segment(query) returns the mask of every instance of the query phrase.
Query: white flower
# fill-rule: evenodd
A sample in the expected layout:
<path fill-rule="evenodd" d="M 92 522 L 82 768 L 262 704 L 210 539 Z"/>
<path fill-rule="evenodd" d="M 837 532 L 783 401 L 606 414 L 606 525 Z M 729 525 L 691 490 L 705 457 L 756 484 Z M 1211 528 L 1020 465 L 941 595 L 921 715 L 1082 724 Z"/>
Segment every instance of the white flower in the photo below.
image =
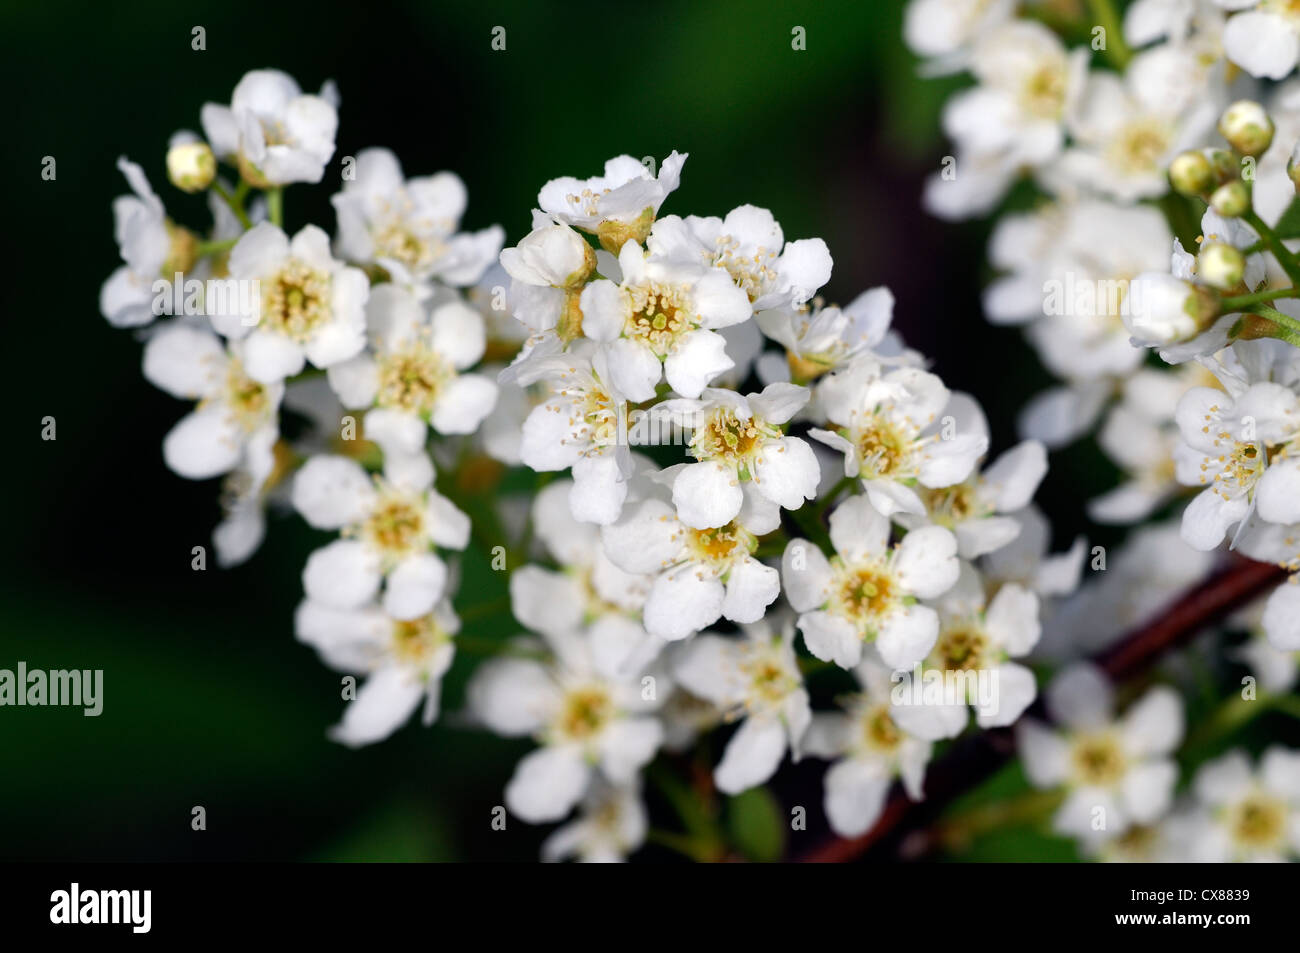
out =
<path fill-rule="evenodd" d="M 431 313 L 406 290 L 393 284 L 381 284 L 374 289 L 365 307 L 370 351 L 328 367 L 327 378 L 346 408 L 371 408 L 364 417 L 364 434 L 382 446 L 408 455 L 422 451 L 427 437 L 426 422 L 441 434 L 473 433 L 493 409 L 498 393 L 497 383 L 482 375 L 462 372 L 479 361 L 485 350 L 485 328 L 480 313 L 457 299 L 435 307 Z"/>
<path fill-rule="evenodd" d="M 613 384 L 633 402 L 652 399 L 662 378 L 681 396 L 696 399 L 713 378 L 734 366 L 725 351 L 725 339 L 716 331 L 748 320 L 752 313 L 748 298 L 723 268 L 680 264 L 650 256 L 635 241 L 624 244 L 617 260 L 622 274 L 621 283 L 605 278 L 590 282 L 581 293 L 582 331 L 589 338 L 604 343 Z"/>
<path fill-rule="evenodd" d="M 1300 483 L 1300 470 L 1288 460 L 1270 463 L 1274 455 L 1300 433 L 1300 400 L 1291 388 L 1263 380 L 1242 390 L 1233 385 L 1231 394 L 1207 386 L 1190 389 L 1179 402 L 1176 418 L 1184 443 L 1177 451 L 1177 477 L 1184 485 L 1205 487 L 1183 512 L 1182 537 L 1197 550 L 1212 550 L 1222 542 L 1229 528 L 1245 519 L 1256 503 L 1262 519 L 1279 523 L 1300 522 L 1300 510 L 1295 495 Z"/>
<path fill-rule="evenodd" d="M 1219 6 L 1234 12 L 1224 27 L 1223 43 L 1227 58 L 1253 76 L 1280 80 L 1293 70 L 1300 56 L 1300 16 L 1288 3 L 1269 0 L 1214 0 Z"/>
<path fill-rule="evenodd" d="M 1206 327 L 1203 305 L 1198 299 L 1194 285 L 1166 272 L 1146 272 L 1134 278 L 1130 292 L 1134 296 L 1132 306 L 1124 316 L 1125 324 L 1133 337 L 1133 343 L 1138 346 L 1163 346 L 1186 342 L 1198 336 Z"/>
<path fill-rule="evenodd" d="M 1300 854 L 1300 752 L 1273 746 L 1264 752 L 1257 769 L 1253 771 L 1245 753 L 1237 749 L 1201 767 L 1194 780 L 1194 790 L 1200 810 L 1191 845 L 1192 860 L 1203 862 L 1278 862 Z"/>
<path fill-rule="evenodd" d="M 774 774 L 788 747 L 796 761 L 800 758 L 800 742 L 812 720 L 808 697 L 793 648 L 794 629 L 788 625 L 777 634 L 767 623 L 747 627 L 739 640 L 706 633 L 685 644 L 675 658 L 674 673 L 684 687 L 742 721 L 714 771 L 714 780 L 719 790 L 731 796 L 764 783 Z"/>
<path fill-rule="evenodd" d="M 1127 479 L 1115 488 L 1088 502 L 1088 514 L 1096 523 L 1129 524 L 1142 521 L 1174 495 L 1179 487 L 1175 478 L 1175 456 L 1180 439 L 1174 416 L 1177 403 L 1187 388 L 1192 375 L 1142 369 L 1125 381 L 1122 400 L 1109 413 L 1097 436 L 1098 443 L 1109 458 L 1125 472 Z M 1197 371 L 1204 371 L 1199 365 L 1186 365 Z"/>
<path fill-rule="evenodd" d="M 113 201 L 115 236 L 124 264 L 115 270 L 100 289 L 100 310 L 104 317 L 115 327 L 136 327 L 148 324 L 156 317 L 153 307 L 155 296 L 153 285 L 157 279 L 173 280 L 175 273 L 189 271 L 195 263 L 196 240 L 191 233 L 172 224 L 165 214 L 162 202 L 150 187 L 141 167 L 120 156 L 116 164 L 129 183 L 133 194 L 119 197 Z"/>
<path fill-rule="evenodd" d="M 874 642 L 885 662 L 895 669 L 909 668 L 931 651 L 938 633 L 939 621 L 934 609 L 916 603 L 915 597 L 934 598 L 949 588 L 958 578 L 957 542 L 950 531 L 933 525 L 908 532 L 896 547 L 889 548 L 890 522 L 864 497 L 852 497 L 839 505 L 830 516 L 830 537 L 837 554 L 829 560 L 813 543 L 799 538 L 788 542 L 782 561 L 782 579 L 788 600 L 800 616 L 796 622 L 810 653 L 849 669 L 861 660 L 863 642 Z"/>
<path fill-rule="evenodd" d="M 572 468 L 574 487 L 569 499 L 573 514 L 580 521 L 607 524 L 618 518 L 627 497 L 631 463 L 626 436 L 626 401 L 612 383 L 604 352 L 578 346 L 574 351 L 529 360 L 515 380 L 523 387 L 541 382 L 551 389 L 552 395 L 532 409 L 524 423 L 520 454 L 523 463 L 539 473 Z"/>
<path fill-rule="evenodd" d="M 362 270 L 345 266 L 330 255 L 328 235 L 315 226 L 307 225 L 290 240 L 280 228 L 263 222 L 244 234 L 230 252 L 229 271 L 231 279 L 259 282 L 260 298 L 254 315 L 239 314 L 213 318 L 214 326 L 229 338 L 245 340 L 245 358 L 250 376 L 266 383 L 299 374 L 308 359 L 317 368 L 327 368 L 355 356 L 365 345 L 365 309 L 370 284 Z"/>
<path fill-rule="evenodd" d="M 1090 579 L 1056 609 L 1037 653 L 1040 657 L 1071 659 L 1106 648 L 1138 626 L 1152 618 L 1193 585 L 1203 580 L 1214 565 L 1214 555 L 1191 548 L 1182 538 L 1177 524 L 1168 522 L 1136 528 L 1118 552 L 1093 549 L 1090 565 L 1095 568 Z M 1088 552 L 1080 546 L 1079 563 L 1088 558 Z"/>
<path fill-rule="evenodd" d="M 934 209 L 961 212 L 960 204 L 971 205 L 970 212 L 989 207 L 999 199 L 1021 167 L 1040 168 L 1058 157 L 1064 142 L 1063 121 L 1084 86 L 1088 51 L 1080 49 L 1067 53 L 1057 36 L 1039 22 L 1015 19 L 981 33 L 972 51 L 971 69 L 979 85 L 957 93 L 946 102 L 943 115 L 944 131 L 958 144 L 957 175 L 946 177 L 937 172 L 927 185 L 927 203 Z M 945 192 L 973 192 L 974 201 L 955 203 Z"/>
<path fill-rule="evenodd" d="M 330 738 L 353 748 L 385 739 L 403 724 L 424 700 L 423 724 L 432 724 L 438 716 L 442 679 L 454 657 L 453 639 L 461 624 L 446 600 L 417 618 L 395 619 L 376 602 L 345 609 L 317 602 L 309 597 L 300 604 L 295 616 L 296 637 L 317 649 L 325 663 L 340 671 L 368 676 L 346 709 L 341 722 L 329 731 Z"/>
<path fill-rule="evenodd" d="M 248 376 L 238 342 L 228 350 L 215 334 L 181 324 L 171 324 L 150 338 L 144 352 L 144 375 L 150 382 L 178 398 L 199 400 L 196 408 L 169 432 L 163 443 L 164 460 L 174 472 L 191 479 L 206 479 L 232 471 L 255 456 L 267 454 L 278 437 L 278 409 L 284 390 L 283 383 L 261 384 Z M 260 470 L 269 471 L 269 466 L 259 466 Z"/>
<path fill-rule="evenodd" d="M 468 689 L 469 707 L 488 729 L 505 736 L 533 736 L 541 746 L 521 760 L 504 792 L 508 810 L 532 824 L 562 819 L 599 778 L 618 786 L 630 785 L 661 744 L 663 729 L 651 713 L 664 695 L 657 690 L 647 692 L 638 678 L 612 669 L 592 647 L 593 634 L 609 621 L 604 619 L 587 632 L 546 636 L 556 658 L 549 664 L 522 658 L 497 658 L 483 665 L 475 673 Z"/>
<path fill-rule="evenodd" d="M 579 805 L 580 818 L 558 828 L 543 843 L 541 853 L 544 861 L 553 862 L 573 857 L 584 863 L 606 863 L 621 862 L 643 844 L 648 830 L 648 818 L 637 784 L 619 787 L 597 781 Z"/>
<path fill-rule="evenodd" d="M 959 556 L 964 559 L 973 559 L 999 549 L 1015 539 L 1021 524 L 1010 515 L 1029 503 L 1047 472 L 1046 450 L 1040 442 L 1028 439 L 1002 454 L 987 468 L 952 486 L 934 489 L 922 487 L 919 493 L 927 509 L 924 518 L 904 511 L 895 514 L 895 518 L 903 527 L 914 528 L 925 525 L 940 525 L 952 531 L 957 539 Z"/>
<path fill-rule="evenodd" d="M 339 456 L 321 455 L 310 458 L 293 480 L 292 502 L 309 524 L 318 529 L 343 530 L 343 538 L 313 552 L 303 573 L 304 588 L 310 600 L 338 609 L 356 609 L 374 599 L 382 581 L 386 581 L 382 602 L 385 612 L 398 619 L 415 619 L 428 613 L 446 590 L 447 568 L 431 547 L 464 549 L 468 542 L 470 527 L 468 516 L 431 488 L 434 468 L 424 457 L 421 466 L 390 456 L 384 478 L 372 478 L 353 460 Z"/>
<path fill-rule="evenodd" d="M 1169 187 L 1166 171 L 1170 160 L 1183 150 L 1199 145 L 1213 127 L 1219 105 L 1208 96 L 1206 72 L 1193 51 L 1166 45 L 1134 56 L 1122 79 L 1112 71 L 1093 70 L 1067 121 L 1073 142 L 1049 174 L 1059 188 L 1076 185 L 1111 196 L 1125 203 L 1166 194 Z"/>
<path fill-rule="evenodd" d="M 513 615 L 530 630 L 553 635 L 574 631 L 605 617 L 617 617 L 626 623 L 622 629 L 612 626 L 602 630 L 610 639 L 601 647 L 627 655 L 627 666 L 642 667 L 652 660 L 664 643 L 647 635 L 638 620 L 653 580 L 651 576 L 625 572 L 607 557 L 598 527 L 573 518 L 568 501 L 575 485 L 570 480 L 556 480 L 538 493 L 533 502 L 531 516 L 536 535 L 561 568 L 553 570 L 529 563 L 512 572 L 509 585 Z"/>
<path fill-rule="evenodd" d="M 748 296 L 755 312 L 767 309 L 802 306 L 830 278 L 833 262 L 825 242 L 821 238 L 786 242 L 781 228 L 769 210 L 745 204 L 733 210 L 724 218 L 668 216 L 656 221 L 646 240 L 647 248 L 655 257 L 691 265 L 723 268 Z"/>
<path fill-rule="evenodd" d="M 812 429 L 809 435 L 845 454 L 845 475 L 860 478 L 873 505 L 888 517 L 902 510 L 920 516 L 926 512 L 924 502 L 913 487 L 917 483 L 931 489 L 950 486 L 965 480 L 988 445 L 987 435 L 973 427 L 945 428 L 939 414 L 949 405 L 950 393 L 937 376 L 911 366 L 887 370 L 872 359 L 860 358 L 850 366 L 825 378 L 818 387 L 819 406 L 837 430 Z"/>
<path fill-rule="evenodd" d="M 1068 551 L 1054 555 L 1049 554 L 1051 530 L 1047 518 L 1031 503 L 1011 516 L 1021 526 L 1012 541 L 983 557 L 979 564 L 989 585 L 1002 586 L 1012 583 L 1038 595 L 1042 604 L 1051 598 L 1071 594 L 1078 586 L 1087 552 L 1084 536 L 1077 537 Z"/>
<path fill-rule="evenodd" d="M 907 733 L 893 718 L 891 703 L 892 680 L 889 668 L 867 655 L 853 671 L 863 691 L 838 701 L 847 712 L 815 713 L 801 746 L 804 754 L 835 760 L 825 775 L 824 807 L 832 829 L 842 837 L 855 837 L 868 831 L 879 817 L 893 779 L 900 775 L 908 795 L 914 800 L 922 800 L 925 768 L 931 756 L 932 744 Z"/>
<path fill-rule="evenodd" d="M 843 367 L 859 356 L 867 353 L 879 359 L 898 356 L 902 351 L 901 341 L 890 330 L 893 313 L 894 297 L 887 287 L 876 287 L 863 292 L 845 307 L 781 308 L 756 311 L 755 320 L 765 335 L 784 347 L 789 365 L 788 374 L 798 382 L 810 381 L 823 374 Z"/>
<path fill-rule="evenodd" d="M 1041 632 L 1037 595 L 1014 583 L 1002 585 L 990 599 L 991 589 L 971 563 L 961 563 L 957 581 L 931 604 L 939 619 L 938 632 L 926 659 L 905 678 L 900 690 L 910 703 L 895 706 L 894 719 L 913 735 L 933 740 L 957 735 L 968 723 L 967 704 L 976 708 L 976 720 L 982 728 L 1006 726 L 1016 721 L 1037 695 L 1036 683 L 1032 670 L 1011 660 L 1025 656 L 1036 646 Z M 950 685 L 952 689 L 936 696 L 933 689 Z"/>
<path fill-rule="evenodd" d="M 202 109 L 201 120 L 206 137 L 218 157 L 235 162 L 247 180 L 259 187 L 278 186 L 296 182 L 318 183 L 334 151 L 337 126 L 337 111 L 329 90 L 324 87 L 320 96 L 302 94 L 297 83 L 285 73 L 274 70 L 255 70 L 246 74 L 235 88 L 229 107 L 208 102 Z"/>
<path fill-rule="evenodd" d="M 812 449 L 800 438 L 786 436 L 782 427 L 808 402 L 810 391 L 792 384 L 769 384 L 761 393 L 744 396 L 728 390 L 705 388 L 701 400 L 674 399 L 653 407 L 651 414 L 669 415 L 686 427 L 694 428 L 688 451 L 698 462 L 677 468 L 672 484 L 677 516 L 686 526 L 696 529 L 719 528 L 737 517 L 744 502 L 744 486 L 747 482 L 760 495 L 777 506 L 794 510 L 815 497 L 821 472 Z"/>
<path fill-rule="evenodd" d="M 1179 771 L 1171 756 L 1182 738 L 1184 721 L 1181 697 L 1168 687 L 1152 687 L 1118 719 L 1113 716 L 1114 693 L 1107 678 L 1092 666 L 1080 665 L 1064 670 L 1047 689 L 1048 714 L 1065 730 L 1058 732 L 1030 718 L 1017 725 L 1018 746 L 1029 781 L 1039 788 L 1063 787 L 1068 793 L 1053 822 L 1057 831 L 1087 840 L 1110 840 L 1123 836 L 1134 825 L 1151 825 L 1169 810 Z"/>
<path fill-rule="evenodd" d="M 677 518 L 673 505 L 654 495 L 628 506 L 621 518 L 601 530 L 605 550 L 611 561 L 627 572 L 655 576 L 644 606 L 643 622 L 648 633 L 667 640 L 683 639 L 723 618 L 742 623 L 759 621 L 780 592 L 779 574 L 753 557 L 759 536 L 778 528 L 777 508 L 748 490 L 744 506 L 735 520 L 715 529 L 692 529 Z"/>
<path fill-rule="evenodd" d="M 1015 8 L 1014 0 L 909 0 L 904 13 L 903 35 L 906 43 L 915 53 L 928 59 L 924 69 L 931 74 L 952 72 L 965 66 L 971 46 L 984 32 L 1011 18 Z"/>
<path fill-rule="evenodd" d="M 571 177 L 562 177 L 548 181 L 539 192 L 538 203 L 541 210 L 560 222 L 597 235 L 605 249 L 616 254 L 628 239 L 644 241 L 662 203 L 679 184 L 681 169 L 688 156 L 674 151 L 664 160 L 656 177 L 638 160 L 626 155 L 616 157 L 606 162 L 603 175 L 584 180 Z"/>
<path fill-rule="evenodd" d="M 1229 620 L 1231 627 L 1244 629 L 1251 635 L 1235 652 L 1236 657 L 1249 667 L 1258 680 L 1262 692 L 1268 694 L 1284 694 L 1294 687 L 1300 674 L 1300 579 L 1294 575 L 1270 593 L 1267 599 L 1255 601 Z"/>
<path fill-rule="evenodd" d="M 475 233 L 459 233 L 458 228 L 467 203 L 467 191 L 461 179 L 450 171 L 405 180 L 398 158 L 388 149 L 369 148 L 355 156 L 354 176 L 331 199 L 339 221 L 338 251 L 342 257 L 358 264 L 380 264 L 402 285 L 434 279 L 455 286 L 473 285 L 496 259 L 504 239 L 504 230 L 496 225 Z"/>

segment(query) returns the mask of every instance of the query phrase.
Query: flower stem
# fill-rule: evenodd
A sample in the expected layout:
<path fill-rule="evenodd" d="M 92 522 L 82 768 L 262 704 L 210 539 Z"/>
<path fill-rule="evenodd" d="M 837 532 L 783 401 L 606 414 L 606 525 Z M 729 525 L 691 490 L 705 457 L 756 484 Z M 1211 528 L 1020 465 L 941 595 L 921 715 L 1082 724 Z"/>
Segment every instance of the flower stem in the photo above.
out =
<path fill-rule="evenodd" d="M 1259 216 L 1252 208 L 1242 215 L 1242 219 L 1251 226 L 1274 255 L 1294 286 L 1300 286 L 1300 263 L 1295 254 L 1290 251 L 1276 234 Z"/>
<path fill-rule="evenodd" d="M 268 210 L 268 216 L 271 223 L 278 227 L 283 227 L 283 187 L 276 186 L 266 191 Z"/>
<path fill-rule="evenodd" d="M 1271 289 L 1250 294 L 1223 298 L 1221 302 L 1223 313 L 1231 313 L 1248 310 L 1253 305 L 1283 298 L 1291 298 L 1300 297 L 1300 287 L 1289 287 L 1282 289 Z"/>
<path fill-rule="evenodd" d="M 1092 15 L 1104 32 L 1104 50 L 1113 65 L 1120 71 L 1124 70 L 1132 56 L 1132 51 L 1124 40 L 1121 22 L 1112 0 L 1089 0 L 1089 7 Z"/>
<path fill-rule="evenodd" d="M 221 253 L 228 250 L 234 246 L 239 238 L 231 238 L 222 240 L 204 241 L 199 242 L 197 246 L 197 252 L 200 257 Z"/>
<path fill-rule="evenodd" d="M 252 227 L 251 221 L 243 206 L 243 200 L 242 189 L 233 194 L 218 181 L 214 181 L 212 187 L 230 208 L 244 229 L 248 229 Z"/>

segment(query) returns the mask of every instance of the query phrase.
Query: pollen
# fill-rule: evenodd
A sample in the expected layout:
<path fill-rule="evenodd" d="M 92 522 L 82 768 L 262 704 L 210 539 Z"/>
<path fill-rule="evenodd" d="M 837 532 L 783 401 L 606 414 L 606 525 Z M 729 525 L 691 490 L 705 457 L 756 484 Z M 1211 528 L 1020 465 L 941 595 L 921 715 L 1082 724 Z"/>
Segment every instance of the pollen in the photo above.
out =
<path fill-rule="evenodd" d="M 624 332 L 626 336 L 640 342 L 662 360 L 672 352 L 680 338 L 699 327 L 699 320 L 685 291 L 679 287 L 651 282 L 628 288 L 631 304 L 631 313 L 625 324 Z"/>
<path fill-rule="evenodd" d="M 305 342 L 319 327 L 331 318 L 330 298 L 332 281 L 327 273 L 310 267 L 301 261 L 292 260 L 272 279 L 263 283 L 262 316 L 270 328 L 300 343 Z"/>
<path fill-rule="evenodd" d="M 442 355 L 432 349 L 426 341 L 416 340 L 400 349 L 380 356 L 378 369 L 379 385 L 377 395 L 377 405 L 427 416 L 431 411 L 439 395 L 454 376 L 454 370 Z"/>
<path fill-rule="evenodd" d="M 1084 735 L 1075 740 L 1071 752 L 1071 763 L 1075 777 L 1081 785 L 1105 787 L 1113 785 L 1123 778 L 1127 767 L 1127 760 L 1116 736 L 1107 732 Z"/>

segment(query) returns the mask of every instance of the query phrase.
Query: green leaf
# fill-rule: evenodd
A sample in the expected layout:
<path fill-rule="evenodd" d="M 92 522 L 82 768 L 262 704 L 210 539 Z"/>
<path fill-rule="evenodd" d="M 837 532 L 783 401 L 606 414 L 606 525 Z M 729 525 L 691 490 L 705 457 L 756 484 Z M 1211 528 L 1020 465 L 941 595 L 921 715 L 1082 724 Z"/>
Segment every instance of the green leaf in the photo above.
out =
<path fill-rule="evenodd" d="M 1285 240 L 1300 238 L 1300 196 L 1296 196 L 1291 202 L 1275 226 L 1274 231 L 1278 238 Z"/>
<path fill-rule="evenodd" d="M 781 807 L 766 788 L 754 788 L 730 799 L 727 808 L 726 820 L 728 833 L 732 844 L 752 862 L 774 862 L 782 856 L 785 843 L 785 825 Z"/>

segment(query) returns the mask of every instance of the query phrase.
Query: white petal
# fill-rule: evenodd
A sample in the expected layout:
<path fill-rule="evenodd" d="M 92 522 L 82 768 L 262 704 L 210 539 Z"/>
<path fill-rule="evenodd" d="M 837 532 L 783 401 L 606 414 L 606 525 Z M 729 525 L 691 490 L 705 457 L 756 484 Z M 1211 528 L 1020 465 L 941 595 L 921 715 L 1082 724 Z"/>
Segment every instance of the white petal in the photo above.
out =
<path fill-rule="evenodd" d="M 540 663 L 530 660 L 507 658 L 497 658 L 484 663 L 476 670 L 467 690 L 468 705 L 477 719 L 495 733 L 509 737 L 528 735 L 538 730 L 559 702 L 559 692 L 551 676 Z"/>
<path fill-rule="evenodd" d="M 1276 650 L 1284 652 L 1300 651 L 1300 586 L 1293 575 L 1288 583 L 1277 587 L 1269 596 L 1262 619 L 1262 624 L 1267 635 L 1269 644 Z"/>
<path fill-rule="evenodd" d="M 1162 760 L 1137 765 L 1128 771 L 1123 779 L 1121 791 L 1125 808 L 1134 822 L 1141 824 L 1149 824 L 1157 820 L 1167 812 L 1172 800 L 1173 789 L 1178 777 L 1177 767 L 1172 761 Z"/>
<path fill-rule="evenodd" d="M 1128 709 L 1121 720 L 1121 729 L 1126 749 L 1133 757 L 1140 758 L 1167 754 L 1173 751 L 1182 740 L 1184 725 L 1183 706 L 1181 696 L 1171 688 L 1160 686 L 1151 689 Z"/>
<path fill-rule="evenodd" d="M 797 626 L 810 653 L 823 661 L 831 661 L 843 668 L 850 669 L 858 665 L 862 658 L 862 639 L 854 626 L 844 619 L 824 611 L 803 612 L 798 618 Z"/>
<path fill-rule="evenodd" d="M 673 484 L 673 500 L 679 520 L 688 526 L 699 529 L 720 527 L 730 522 L 740 511 L 743 501 L 743 492 L 735 472 L 715 460 L 687 465 L 679 471 Z"/>
<path fill-rule="evenodd" d="M 171 429 L 163 440 L 163 456 L 168 467 L 181 476 L 191 479 L 206 479 L 229 472 L 238 465 L 243 455 L 243 448 L 240 430 L 232 418 L 219 406 L 208 406 L 188 414 Z"/>
<path fill-rule="evenodd" d="M 421 553 L 406 558 L 388 574 L 383 600 L 384 610 L 395 619 L 406 620 L 419 618 L 429 613 L 445 592 L 447 577 L 447 568 L 441 559 L 430 553 Z"/>
<path fill-rule="evenodd" d="M 1068 667 L 1055 677 L 1047 688 L 1045 702 L 1048 711 L 1057 722 L 1077 731 L 1095 730 L 1109 723 L 1114 706 L 1113 689 L 1106 676 L 1094 666 L 1080 663 Z"/>
<path fill-rule="evenodd" d="M 721 335 L 709 330 L 701 329 L 689 332 L 681 338 L 664 362 L 664 375 L 672 388 L 683 397 L 698 398 L 703 389 L 717 376 L 733 368 L 735 363 L 726 355 L 726 340 Z"/>
<path fill-rule="evenodd" d="M 603 734 L 599 743 L 602 771 L 609 780 L 619 785 L 631 784 L 642 767 L 652 759 L 663 738 L 663 730 L 659 721 L 651 717 L 624 718 L 609 726 Z"/>
<path fill-rule="evenodd" d="M 256 329 L 247 337 L 244 347 L 244 364 L 246 373 L 253 379 L 263 383 L 275 383 L 298 374 L 304 367 L 306 358 L 302 347 L 287 337 L 262 329 Z"/>
<path fill-rule="evenodd" d="M 924 659 L 934 647 L 939 633 L 939 618 L 932 608 L 921 605 L 909 605 L 891 614 L 882 625 L 876 639 L 876 645 L 884 662 L 895 670 L 909 670 Z"/>
<path fill-rule="evenodd" d="M 432 347 L 458 370 L 462 370 L 476 363 L 482 356 L 486 347 L 486 334 L 483 319 L 479 312 L 462 302 L 456 301 L 434 308 L 430 318 Z"/>
<path fill-rule="evenodd" d="M 1037 595 L 1012 582 L 1003 586 L 989 605 L 986 616 L 986 630 L 992 642 L 1003 649 L 1012 657 L 1019 657 L 1028 653 L 1038 642 L 1041 631 L 1039 620 L 1039 605 Z"/>
<path fill-rule="evenodd" d="M 225 349 L 219 339 L 211 333 L 182 325 L 173 325 L 153 335 L 146 344 L 143 359 L 143 374 L 151 383 L 175 397 L 192 399 L 213 394 L 228 366 Z"/>
<path fill-rule="evenodd" d="M 828 599 L 832 573 L 829 562 L 821 550 L 808 540 L 796 539 L 788 543 L 782 558 L 781 576 L 787 599 L 796 612 L 806 612 L 824 605 Z"/>
<path fill-rule="evenodd" d="M 956 539 L 951 532 L 941 527 L 931 526 L 913 530 L 905 536 L 896 553 L 894 560 L 895 571 L 906 590 L 922 598 L 934 598 L 950 588 L 957 579 L 960 569 Z"/>
<path fill-rule="evenodd" d="M 292 494 L 293 505 L 310 525 L 318 529 L 337 529 L 360 520 L 369 511 L 374 499 L 373 483 L 362 467 L 352 459 L 333 455 L 318 455 L 310 458 L 295 476 Z"/>
<path fill-rule="evenodd" d="M 1006 726 L 1015 722 L 1036 697 L 1037 687 L 1033 672 L 1024 666 L 1013 663 L 1005 663 L 992 669 L 989 674 L 994 678 L 993 702 L 989 707 L 977 710 L 976 715 L 979 725 L 985 728 Z"/>
<path fill-rule="evenodd" d="M 865 497 L 855 496 L 838 505 L 829 518 L 829 533 L 836 552 L 846 560 L 854 563 L 875 558 L 885 551 L 890 531 L 890 523 L 887 517 L 878 510 Z"/>
<path fill-rule="evenodd" d="M 982 491 L 990 496 L 998 512 L 1006 513 L 1015 512 L 1030 502 L 1048 469 L 1046 450 L 1041 442 L 1028 440 L 1007 451 L 985 470 L 981 477 Z"/>
<path fill-rule="evenodd" d="M 372 673 L 358 691 L 356 697 L 346 708 L 341 722 L 328 731 L 331 739 L 351 747 L 357 747 L 383 740 L 405 723 L 416 708 L 425 692 L 425 686 L 408 670 L 395 666 L 387 666 Z"/>
<path fill-rule="evenodd" d="M 465 549 L 469 541 L 471 526 L 469 517 L 448 499 L 431 490 L 428 495 L 427 514 L 430 521 L 430 536 L 434 543 L 441 547 L 459 550 Z"/>
<path fill-rule="evenodd" d="M 722 607 L 722 615 L 733 622 L 742 623 L 752 623 L 762 619 L 768 606 L 772 604 L 780 593 L 780 575 L 776 570 L 752 558 L 747 558 L 732 567 L 724 589 L 726 593 Z"/>
<path fill-rule="evenodd" d="M 576 744 L 539 748 L 521 760 L 505 790 L 506 805 L 511 812 L 525 821 L 534 824 L 557 821 L 565 817 L 582 796 L 590 780 L 590 771 L 583 759 L 581 750 Z"/>
<path fill-rule="evenodd" d="M 312 599 L 325 605 L 338 608 L 356 608 L 372 600 L 378 591 L 381 577 L 378 558 L 362 543 L 352 540 L 339 540 L 311 553 L 303 573 L 303 582 L 306 593 Z"/>
<path fill-rule="evenodd" d="M 817 459 L 809 444 L 796 437 L 785 437 L 764 445 L 754 467 L 753 478 L 762 494 L 787 509 L 798 509 L 803 503 L 816 497 L 821 474 Z"/>
<path fill-rule="evenodd" d="M 838 762 L 829 769 L 824 780 L 825 788 L 824 805 L 831 828 L 842 837 L 855 837 L 864 833 L 872 827 L 881 814 L 892 779 L 880 761 L 850 758 Z"/>
<path fill-rule="evenodd" d="M 1027 776 L 1034 785 L 1040 788 L 1049 788 L 1061 784 L 1069 775 L 1069 746 L 1061 736 L 1037 721 L 1028 718 L 1018 723 L 1016 730 L 1017 747 Z"/>
<path fill-rule="evenodd" d="M 720 791 L 733 795 L 766 782 L 775 772 L 787 748 L 786 732 L 780 721 L 774 718 L 748 717 L 729 741 L 721 761 L 714 772 L 715 783 Z"/>
<path fill-rule="evenodd" d="M 721 616 L 725 595 L 723 585 L 715 578 L 701 575 L 701 571 L 692 563 L 659 575 L 653 584 L 644 609 L 644 625 L 651 634 L 670 641 L 684 638 L 713 624 Z"/>

